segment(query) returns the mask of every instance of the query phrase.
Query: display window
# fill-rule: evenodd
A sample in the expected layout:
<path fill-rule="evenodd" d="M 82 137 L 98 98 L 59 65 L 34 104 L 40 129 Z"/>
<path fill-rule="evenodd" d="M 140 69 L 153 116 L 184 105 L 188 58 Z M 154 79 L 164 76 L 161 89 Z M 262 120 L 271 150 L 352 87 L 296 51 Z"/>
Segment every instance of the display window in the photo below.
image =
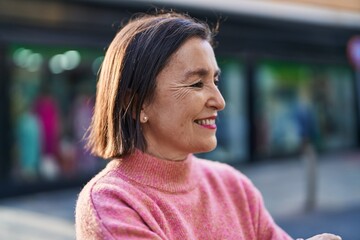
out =
<path fill-rule="evenodd" d="M 103 58 L 103 52 L 94 50 L 68 47 L 33 45 L 25 45 L 17 44 L 10 47 L 8 53 L 8 60 L 10 67 L 10 114 L 12 130 L 11 171 L 11 177 L 17 181 L 35 181 L 39 179 L 52 180 L 64 177 L 70 178 L 93 173 L 103 166 L 102 161 L 90 155 L 84 148 L 86 141 L 84 135 L 90 123 L 94 104 L 97 73 Z"/>
<path fill-rule="evenodd" d="M 244 67 L 240 60 L 228 58 L 219 58 L 218 63 L 221 70 L 221 74 L 219 82 L 219 88 L 226 102 L 226 106 L 224 110 L 219 113 L 217 124 L 217 139 L 218 141 L 217 148 L 212 152 L 205 154 L 207 158 L 234 164 L 247 160 L 249 155 L 248 148 L 248 133 L 247 96 L 247 86 L 244 75 Z"/>
<path fill-rule="evenodd" d="M 353 73 L 348 66 L 334 65 L 312 65 L 284 62 L 261 62 L 256 69 L 256 80 L 254 105 L 255 135 L 255 151 L 258 156 L 270 156 L 297 153 L 304 142 L 309 142 L 319 150 L 330 150 L 351 147 L 357 144 L 356 127 L 356 111 Z"/>

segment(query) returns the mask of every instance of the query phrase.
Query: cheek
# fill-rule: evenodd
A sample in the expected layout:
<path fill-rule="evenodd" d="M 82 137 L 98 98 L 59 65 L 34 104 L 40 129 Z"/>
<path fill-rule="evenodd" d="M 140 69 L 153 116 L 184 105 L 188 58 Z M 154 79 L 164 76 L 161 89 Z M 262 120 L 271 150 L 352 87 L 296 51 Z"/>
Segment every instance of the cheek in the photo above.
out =
<path fill-rule="evenodd" d="M 175 109 L 176 113 L 174 113 L 180 121 L 180 126 L 183 127 L 190 123 L 198 117 L 199 111 L 193 104 L 183 104 L 180 106 L 178 106 L 178 109 Z"/>
<path fill-rule="evenodd" d="M 170 94 L 163 95 L 158 98 L 151 106 L 150 111 L 153 118 L 162 119 L 160 120 L 168 122 L 176 123 L 178 127 L 186 127 L 189 122 L 194 120 L 198 117 L 202 110 L 204 106 L 203 99 L 200 93 L 193 92 L 188 94 L 182 98 L 176 98 Z"/>

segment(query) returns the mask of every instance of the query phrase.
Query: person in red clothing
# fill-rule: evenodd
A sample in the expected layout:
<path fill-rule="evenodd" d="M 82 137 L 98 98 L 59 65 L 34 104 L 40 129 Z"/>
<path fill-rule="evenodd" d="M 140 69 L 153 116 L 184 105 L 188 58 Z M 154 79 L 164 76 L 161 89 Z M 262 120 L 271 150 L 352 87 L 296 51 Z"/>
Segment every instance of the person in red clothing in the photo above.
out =
<path fill-rule="evenodd" d="M 238 171 L 225 164 L 198 158 L 192 154 L 211 151 L 216 147 L 216 123 L 218 114 L 225 106 L 225 102 L 217 87 L 220 71 L 216 61 L 212 45 L 214 33 L 207 25 L 186 15 L 172 12 L 138 16 L 130 21 L 115 37 L 108 49 L 101 68 L 98 84 L 94 113 L 89 131 L 88 146 L 93 154 L 112 161 L 85 186 L 79 195 L 76 208 L 76 231 L 77 239 L 238 239 L 283 240 L 292 239 L 273 220 L 264 206 L 261 195 L 248 178 Z M 333 234 L 321 234 L 310 239 L 341 239 Z"/>

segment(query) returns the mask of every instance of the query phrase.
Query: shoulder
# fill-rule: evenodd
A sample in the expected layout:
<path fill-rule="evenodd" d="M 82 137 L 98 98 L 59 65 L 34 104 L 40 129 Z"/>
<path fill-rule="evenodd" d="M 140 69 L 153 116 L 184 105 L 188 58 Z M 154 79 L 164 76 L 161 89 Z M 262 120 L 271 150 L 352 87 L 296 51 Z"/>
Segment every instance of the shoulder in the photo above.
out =
<path fill-rule="evenodd" d="M 110 166 L 114 163 L 109 163 L 107 167 L 90 180 L 83 188 L 79 194 L 76 205 L 75 215 L 76 225 L 76 230 L 77 234 L 82 234 L 82 236 L 96 236 L 100 239 L 110 234 L 107 224 L 109 219 L 113 218 L 114 211 L 110 210 L 112 209 L 126 205 L 122 199 L 126 198 L 126 181 L 121 178 L 117 177 L 117 172 Z M 86 239 L 86 237 L 79 237 L 79 239 Z"/>
<path fill-rule="evenodd" d="M 136 205 L 139 200 L 144 197 L 140 190 L 133 186 L 127 179 L 120 175 L 116 168 L 116 162 L 112 161 L 105 168 L 88 182 L 83 188 L 80 193 L 76 204 L 75 217 L 77 239 L 112 239 L 114 232 L 119 233 L 120 229 L 127 229 L 123 223 L 127 221 L 139 223 L 142 221 L 139 215 L 133 209 L 132 205 Z"/>
<path fill-rule="evenodd" d="M 105 169 L 104 169 L 91 179 L 83 188 L 80 193 L 78 197 L 78 206 L 81 201 L 89 205 L 95 209 L 100 205 L 109 201 L 113 199 L 121 200 L 122 198 L 126 198 L 126 194 L 131 193 L 134 191 L 132 186 L 127 179 L 122 176 L 116 169 L 117 164 L 114 160 L 108 164 Z M 120 198 L 118 197 L 123 196 Z"/>
<path fill-rule="evenodd" d="M 92 193 L 95 186 L 97 185 L 98 181 L 102 179 L 105 174 L 106 176 L 106 172 L 107 171 L 103 170 L 89 181 L 82 189 L 80 192 L 76 203 L 75 214 L 76 229 L 77 239 L 85 239 L 89 237 L 94 237 L 94 239 L 100 238 L 104 238 L 104 232 L 101 223 L 99 220 L 96 208 L 94 205 Z"/>
<path fill-rule="evenodd" d="M 109 163 L 107 167 L 87 183 L 79 194 L 76 206 L 75 218 L 76 224 L 76 233 L 77 239 L 158 239 L 155 234 L 150 231 L 144 221 L 149 218 L 151 209 L 146 208 L 146 204 L 148 204 L 149 200 L 139 187 L 122 175 L 116 169 L 116 162 Z"/>

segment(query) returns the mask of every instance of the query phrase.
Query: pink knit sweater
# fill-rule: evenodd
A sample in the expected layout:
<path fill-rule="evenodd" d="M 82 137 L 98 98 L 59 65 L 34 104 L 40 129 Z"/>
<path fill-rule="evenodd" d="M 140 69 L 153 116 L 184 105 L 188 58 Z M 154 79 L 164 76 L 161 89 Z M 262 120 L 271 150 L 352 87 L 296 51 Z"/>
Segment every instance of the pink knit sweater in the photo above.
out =
<path fill-rule="evenodd" d="M 78 240 L 103 239 L 169 239 L 173 240 L 216 239 L 278 240 L 291 239 L 285 232 L 276 225 L 265 208 L 260 194 L 247 177 L 228 165 L 216 162 L 199 159 L 192 155 L 188 156 L 186 160 L 178 162 L 160 159 L 138 152 L 125 159 L 111 161 L 104 170 L 95 177 L 84 187 L 79 196 L 76 208 L 76 234 Z"/>

